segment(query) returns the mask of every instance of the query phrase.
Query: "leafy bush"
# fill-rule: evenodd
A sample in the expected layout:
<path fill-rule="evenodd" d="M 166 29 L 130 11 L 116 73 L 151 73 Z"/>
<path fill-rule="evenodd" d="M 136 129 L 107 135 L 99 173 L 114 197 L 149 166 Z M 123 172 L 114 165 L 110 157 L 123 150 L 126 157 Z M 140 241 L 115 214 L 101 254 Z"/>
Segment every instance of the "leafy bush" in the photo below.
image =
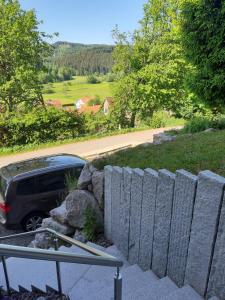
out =
<path fill-rule="evenodd" d="M 163 113 L 164 112 L 156 112 L 158 113 L 154 113 L 152 117 L 146 119 L 146 120 L 145 124 L 152 128 L 158 128 L 165 127 L 166 123 L 165 121 L 165 117 Z"/>
<path fill-rule="evenodd" d="M 182 132 L 187 133 L 194 133 L 203 131 L 210 128 L 218 129 L 220 130 L 225 129 L 225 117 L 223 116 L 216 116 L 218 117 L 210 118 L 206 118 L 198 117 L 194 118 L 187 123 L 182 131 Z"/>
<path fill-rule="evenodd" d="M 85 114 L 85 120 L 86 132 L 89 134 L 94 134 L 99 133 L 99 134 L 118 129 L 118 124 L 114 122 L 111 116 L 112 115 L 105 115 L 100 112 L 96 114 L 90 113 Z"/>
<path fill-rule="evenodd" d="M 212 127 L 212 121 L 206 118 L 197 117 L 195 118 L 194 118 L 187 123 L 182 131 L 185 133 L 194 133 L 206 130 L 207 129 Z"/>
<path fill-rule="evenodd" d="M 100 82 L 96 76 L 92 75 L 91 75 L 87 77 L 87 83 L 91 84 L 95 84 L 100 83 Z"/>
<path fill-rule="evenodd" d="M 101 224 L 98 223 L 95 211 L 90 207 L 88 207 L 85 212 L 85 219 L 84 230 L 83 230 L 86 237 L 89 241 L 94 241 L 97 234 L 101 232 L 102 231 L 102 227 Z"/>
<path fill-rule="evenodd" d="M 75 138 L 83 134 L 85 130 L 84 125 L 84 120 L 83 116 L 78 114 L 76 111 L 72 112 L 65 111 L 60 109 L 53 108 L 49 108 L 45 109 L 41 107 L 37 108 L 27 113 L 20 114 L 11 113 L 6 115 L 2 115 L 0 119 L 0 146 L 4 147 L 8 147 L 16 145 L 37 144 L 52 141 L 62 140 L 71 138 Z"/>
<path fill-rule="evenodd" d="M 88 102 L 88 106 L 99 105 L 101 105 L 101 101 L 100 96 L 96 95 L 94 99 L 92 99 Z"/>
<path fill-rule="evenodd" d="M 109 82 L 113 82 L 116 81 L 117 77 L 117 75 L 113 73 L 109 73 L 105 75 L 105 81 Z"/>

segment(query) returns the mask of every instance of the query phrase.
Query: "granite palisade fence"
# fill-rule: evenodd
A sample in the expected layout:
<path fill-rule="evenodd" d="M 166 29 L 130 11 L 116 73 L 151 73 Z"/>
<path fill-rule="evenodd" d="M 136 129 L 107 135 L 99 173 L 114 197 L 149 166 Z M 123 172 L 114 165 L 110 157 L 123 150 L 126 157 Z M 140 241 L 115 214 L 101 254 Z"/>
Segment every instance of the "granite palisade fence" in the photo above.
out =
<path fill-rule="evenodd" d="M 104 217 L 105 236 L 118 247 L 132 264 L 137 264 L 145 270 L 151 269 L 161 278 L 167 275 L 180 287 L 186 284 L 190 285 L 200 294 L 207 299 L 214 296 L 225 300 L 225 198 L 224 194 L 225 178 L 208 171 L 201 172 L 196 176 L 184 170 L 178 170 L 175 174 L 165 170 L 156 171 L 151 169 L 144 170 L 106 166 L 104 172 L 105 176 Z"/>

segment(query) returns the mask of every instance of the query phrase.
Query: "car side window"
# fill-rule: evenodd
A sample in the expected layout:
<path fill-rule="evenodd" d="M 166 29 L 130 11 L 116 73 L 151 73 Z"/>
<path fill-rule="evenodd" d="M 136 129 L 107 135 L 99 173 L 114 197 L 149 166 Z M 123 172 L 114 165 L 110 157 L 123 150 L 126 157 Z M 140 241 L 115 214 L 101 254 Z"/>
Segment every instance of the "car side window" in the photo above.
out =
<path fill-rule="evenodd" d="M 65 173 L 61 171 L 56 171 L 58 172 L 53 172 L 46 174 L 38 176 L 36 180 L 36 185 L 37 193 L 43 193 L 57 190 L 61 189 L 65 189 Z"/>
<path fill-rule="evenodd" d="M 27 195 L 34 194 L 35 192 L 35 182 L 34 178 L 28 178 L 23 180 L 22 180 L 17 183 L 17 195 Z"/>

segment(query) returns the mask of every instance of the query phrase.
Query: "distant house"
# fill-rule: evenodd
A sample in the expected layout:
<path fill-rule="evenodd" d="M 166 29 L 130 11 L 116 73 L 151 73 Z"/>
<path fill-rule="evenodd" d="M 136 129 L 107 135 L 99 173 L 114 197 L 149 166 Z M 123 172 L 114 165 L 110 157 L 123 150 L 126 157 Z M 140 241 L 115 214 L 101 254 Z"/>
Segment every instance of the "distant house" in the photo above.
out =
<path fill-rule="evenodd" d="M 90 100 L 94 99 L 90 97 L 84 97 L 80 99 L 75 102 L 75 104 L 76 108 L 79 113 L 89 113 L 91 112 L 95 114 L 95 113 L 99 112 L 102 106 L 100 105 L 89 105 Z"/>
<path fill-rule="evenodd" d="M 105 101 L 104 99 L 103 107 L 103 111 L 105 115 L 109 114 L 111 108 L 113 104 L 113 97 L 106 97 Z"/>
<path fill-rule="evenodd" d="M 75 102 L 76 109 L 79 111 L 82 107 L 87 105 L 90 100 L 92 100 L 92 98 L 90 97 L 86 97 L 88 96 L 84 97 L 80 99 Z"/>
<path fill-rule="evenodd" d="M 58 108 L 62 108 L 62 104 L 60 100 L 57 99 L 55 100 L 50 99 L 45 102 L 47 106 L 52 106 Z"/>
<path fill-rule="evenodd" d="M 100 110 L 102 106 L 100 105 L 94 105 L 90 106 L 87 105 L 83 106 L 77 111 L 80 113 L 94 113 L 94 114 L 100 111 Z"/>

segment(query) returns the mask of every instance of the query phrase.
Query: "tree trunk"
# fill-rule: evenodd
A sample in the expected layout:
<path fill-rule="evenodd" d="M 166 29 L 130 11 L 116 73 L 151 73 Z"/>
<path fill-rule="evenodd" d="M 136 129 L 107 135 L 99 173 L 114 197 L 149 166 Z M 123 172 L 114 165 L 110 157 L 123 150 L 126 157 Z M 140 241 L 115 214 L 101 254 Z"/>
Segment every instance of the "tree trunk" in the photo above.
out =
<path fill-rule="evenodd" d="M 137 112 L 132 112 L 130 122 L 130 127 L 133 128 L 135 127 L 136 113 Z"/>
<path fill-rule="evenodd" d="M 13 112 L 13 98 L 10 94 L 9 96 L 8 107 L 8 111 L 11 112 Z"/>

